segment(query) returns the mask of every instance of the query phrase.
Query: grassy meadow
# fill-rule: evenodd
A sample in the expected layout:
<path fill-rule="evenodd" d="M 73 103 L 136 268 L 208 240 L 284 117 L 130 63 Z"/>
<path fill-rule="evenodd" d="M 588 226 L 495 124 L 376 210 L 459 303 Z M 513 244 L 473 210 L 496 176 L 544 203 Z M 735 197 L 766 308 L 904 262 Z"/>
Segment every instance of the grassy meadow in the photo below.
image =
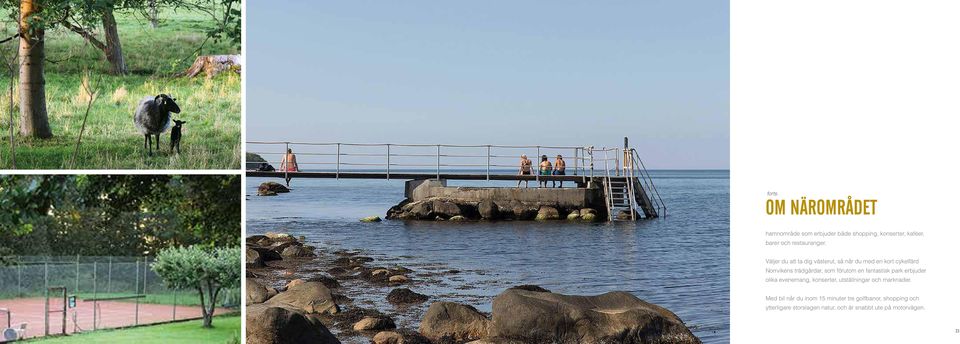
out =
<path fill-rule="evenodd" d="M 58 344 L 83 343 L 127 343 L 150 344 L 185 343 L 200 343 L 223 344 L 240 343 L 241 318 L 239 314 L 213 317 L 213 328 L 205 329 L 201 327 L 202 320 L 197 320 L 155 325 L 148 325 L 125 329 L 103 330 L 61 337 L 39 338 L 27 341 L 31 343 Z"/>
<path fill-rule="evenodd" d="M 14 78 L 14 112 L 12 121 L 8 112 L 10 73 L 4 66 L 0 77 L 0 169 L 13 169 L 9 127 L 13 125 L 16 169 L 236 169 L 241 165 L 240 118 L 241 112 L 240 75 L 226 72 L 207 80 L 202 73 L 194 78 L 172 76 L 188 68 L 198 55 L 236 54 L 240 52 L 228 42 L 216 42 L 206 39 L 206 31 L 215 24 L 209 15 L 197 12 L 162 10 L 160 26 L 153 30 L 145 18 L 135 12 L 118 12 L 116 16 L 125 60 L 130 73 L 123 76 L 109 75 L 109 65 L 101 51 L 86 42 L 80 35 L 62 28 L 47 31 L 45 74 L 48 117 L 55 137 L 44 140 L 21 137 L 18 132 L 19 120 L 18 97 Z M 140 99 L 161 93 L 173 95 L 182 110 L 180 114 L 172 114 L 173 119 L 186 120 L 181 145 L 181 154 L 170 154 L 169 131 L 161 136 L 161 151 L 149 157 L 143 147 L 144 138 L 133 125 L 133 113 Z M 71 161 L 90 97 L 83 84 L 96 91 L 76 161 Z M 0 45 L 0 56 L 7 64 L 16 55 L 17 39 Z M 16 23 L 5 18 L 0 24 L 0 36 L 7 37 L 16 32 Z"/>

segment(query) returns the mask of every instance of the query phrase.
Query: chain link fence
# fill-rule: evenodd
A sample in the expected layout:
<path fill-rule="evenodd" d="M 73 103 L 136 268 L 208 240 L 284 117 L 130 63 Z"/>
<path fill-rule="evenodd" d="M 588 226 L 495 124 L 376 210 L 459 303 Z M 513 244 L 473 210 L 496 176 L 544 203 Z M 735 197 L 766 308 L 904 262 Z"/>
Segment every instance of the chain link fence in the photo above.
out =
<path fill-rule="evenodd" d="M 83 314 L 83 322 L 73 319 L 74 331 L 93 330 L 101 328 L 132 326 L 160 321 L 169 321 L 197 317 L 200 300 L 197 290 L 177 290 L 166 287 L 161 277 L 150 268 L 154 257 L 82 256 L 14 256 L 1 259 L 6 265 L 0 267 L 0 308 L 24 300 L 44 298 L 50 287 L 65 287 L 67 295 L 76 296 L 77 310 L 89 308 L 89 314 Z M 239 288 L 222 290 L 215 305 L 224 308 L 238 308 L 241 301 Z M 158 309 L 162 309 L 162 314 L 155 314 Z M 108 319 L 112 315 L 120 319 Z M 177 306 L 182 311 L 177 315 Z M 45 310 L 37 309 L 41 314 Z"/>

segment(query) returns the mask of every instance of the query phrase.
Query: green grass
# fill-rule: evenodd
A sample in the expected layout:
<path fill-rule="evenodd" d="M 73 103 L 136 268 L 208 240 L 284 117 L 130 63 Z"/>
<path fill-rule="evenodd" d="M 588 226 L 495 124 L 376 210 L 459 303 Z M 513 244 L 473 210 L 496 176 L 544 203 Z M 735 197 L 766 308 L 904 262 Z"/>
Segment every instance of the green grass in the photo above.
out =
<path fill-rule="evenodd" d="M 239 342 L 241 320 L 239 314 L 214 317 L 213 323 L 214 329 L 205 329 L 201 327 L 202 321 L 198 320 L 158 325 L 144 326 L 134 328 L 111 330 L 104 330 L 83 334 L 45 339 L 32 340 L 27 342 L 34 343 L 54 344 L 87 343 L 127 343 L 150 344 L 185 343 L 228 343 Z"/>
<path fill-rule="evenodd" d="M 118 27 L 130 75 L 110 76 L 109 67 L 101 52 L 88 44 L 78 34 L 62 29 L 49 30 L 46 37 L 46 56 L 48 61 L 45 65 L 47 111 L 54 138 L 45 140 L 21 137 L 17 131 L 19 124 L 18 99 L 14 94 L 14 124 L 17 169 L 235 169 L 240 167 L 240 76 L 234 73 L 223 73 L 212 79 L 205 79 L 202 75 L 195 78 L 175 78 L 171 75 L 189 67 L 197 55 L 234 54 L 239 52 L 228 43 L 206 40 L 205 31 L 214 24 L 211 18 L 201 13 L 167 11 L 161 13 L 162 22 L 159 28 L 153 30 L 138 13 L 117 12 Z M 148 157 L 143 149 L 143 137 L 135 128 L 132 121 L 134 110 L 141 98 L 161 93 L 172 94 L 177 100 L 183 112 L 173 117 L 186 121 L 180 155 L 169 154 L 169 134 L 161 135 L 161 153 Z M 0 82 L 0 168 L 12 168 L 9 136 L 8 89 L 9 75 L 2 74 Z M 86 107 L 81 84 L 85 78 L 98 91 L 87 121 L 77 162 L 70 164 Z M 0 56 L 7 60 L 16 52 L 17 40 L 0 45 Z M 15 23 L 3 20 L 0 24 L 0 36 L 7 37 L 16 31 Z"/>

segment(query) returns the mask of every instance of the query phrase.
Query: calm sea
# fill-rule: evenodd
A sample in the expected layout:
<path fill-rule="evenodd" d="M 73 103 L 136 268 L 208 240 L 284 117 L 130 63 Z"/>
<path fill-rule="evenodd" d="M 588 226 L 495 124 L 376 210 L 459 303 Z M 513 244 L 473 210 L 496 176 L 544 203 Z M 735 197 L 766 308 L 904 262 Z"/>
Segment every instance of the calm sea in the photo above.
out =
<path fill-rule="evenodd" d="M 507 287 L 522 284 L 537 284 L 558 293 L 587 295 L 619 290 L 628 291 L 642 299 L 668 308 L 682 318 L 705 343 L 729 343 L 729 171 L 658 170 L 651 173 L 669 212 L 666 218 L 630 223 L 505 222 L 452 223 L 386 221 L 379 223 L 359 223 L 358 218 L 373 215 L 384 216 L 387 209 L 403 199 L 403 180 L 292 180 L 293 192 L 276 197 L 255 197 L 257 184 L 271 179 L 247 178 L 247 234 L 280 231 L 306 236 L 307 241 L 324 247 L 362 250 L 368 255 L 423 272 L 456 269 L 463 272 L 452 276 L 426 275 L 413 277 L 426 283 L 410 288 L 438 299 L 468 303 L 483 311 L 490 311 L 492 298 Z M 356 299 L 370 307 L 389 308 L 382 296 L 390 290 L 367 290 L 362 293 L 372 293 Z M 450 182 L 465 186 L 516 186 L 510 182 Z M 415 315 L 402 316 L 398 323 L 416 328 L 419 317 Z"/>

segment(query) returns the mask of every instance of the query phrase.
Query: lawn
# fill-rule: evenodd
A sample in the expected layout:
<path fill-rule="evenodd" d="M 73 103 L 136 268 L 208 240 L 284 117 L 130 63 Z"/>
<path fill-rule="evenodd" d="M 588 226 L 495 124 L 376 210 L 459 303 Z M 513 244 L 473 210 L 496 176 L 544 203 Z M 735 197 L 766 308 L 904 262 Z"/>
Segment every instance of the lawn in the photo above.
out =
<path fill-rule="evenodd" d="M 127 343 L 148 344 L 187 343 L 240 343 L 241 319 L 239 314 L 232 314 L 223 316 L 218 316 L 213 319 L 214 328 L 210 329 L 201 328 L 202 320 L 196 320 L 166 324 L 143 326 L 133 328 L 110 330 L 104 330 L 71 336 L 32 340 L 27 342 L 34 343 L 54 344 L 87 343 Z"/>
<path fill-rule="evenodd" d="M 209 15 L 197 12 L 167 10 L 162 12 L 160 26 L 155 29 L 137 12 L 117 12 L 117 18 L 124 56 L 131 74 L 120 76 L 109 75 L 109 66 L 102 53 L 87 43 L 76 33 L 60 28 L 47 31 L 45 74 L 48 117 L 55 138 L 44 140 L 15 136 L 16 169 L 237 169 L 240 165 L 240 119 L 241 103 L 239 74 L 228 72 L 208 80 L 201 75 L 195 78 L 173 77 L 191 65 L 197 55 L 238 54 L 237 48 L 228 42 L 218 42 L 206 39 L 206 31 L 215 24 Z M 140 99 L 161 93 L 169 94 L 176 98 L 182 112 L 173 118 L 186 120 L 180 154 L 171 154 L 169 147 L 169 134 L 161 135 L 161 153 L 148 156 L 143 149 L 143 137 L 133 126 L 133 113 Z M 16 133 L 19 125 L 18 99 L 15 93 L 13 124 L 8 113 L 10 76 L 0 69 L 0 118 L 0 169 L 13 168 L 9 138 L 11 123 Z M 76 161 L 71 161 L 84 118 L 88 97 L 82 86 L 84 82 L 97 91 L 89 114 Z M 8 61 L 17 48 L 17 39 L 0 45 L 0 57 Z M 0 36 L 7 37 L 16 32 L 16 23 L 5 18 L 0 24 Z"/>

